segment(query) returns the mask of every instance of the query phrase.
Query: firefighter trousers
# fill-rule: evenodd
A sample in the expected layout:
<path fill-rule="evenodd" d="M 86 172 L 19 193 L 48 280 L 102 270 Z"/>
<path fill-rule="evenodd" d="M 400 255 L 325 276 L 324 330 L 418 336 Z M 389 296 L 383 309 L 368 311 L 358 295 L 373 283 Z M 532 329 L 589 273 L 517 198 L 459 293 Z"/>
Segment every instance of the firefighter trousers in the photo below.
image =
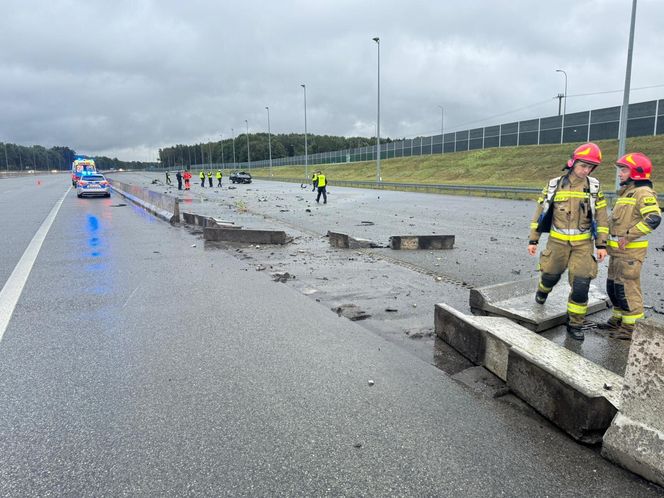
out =
<path fill-rule="evenodd" d="M 610 247 L 609 252 L 610 256 L 607 280 L 607 293 L 613 305 L 613 318 L 620 321 L 628 327 L 633 327 L 637 320 L 644 317 L 643 297 L 640 282 L 640 276 L 643 260 L 645 256 L 645 249 L 627 249 L 623 251 L 614 250 Z"/>
<path fill-rule="evenodd" d="M 564 241 L 559 242 L 549 238 L 546 249 L 541 253 L 539 262 L 540 278 L 538 289 L 541 293 L 548 294 L 560 279 L 562 274 L 567 268 L 569 283 L 571 288 L 567 305 L 568 321 L 571 326 L 582 326 L 587 310 L 589 288 L 591 280 L 597 277 L 598 266 L 594 256 L 593 240 L 574 245 Z"/>

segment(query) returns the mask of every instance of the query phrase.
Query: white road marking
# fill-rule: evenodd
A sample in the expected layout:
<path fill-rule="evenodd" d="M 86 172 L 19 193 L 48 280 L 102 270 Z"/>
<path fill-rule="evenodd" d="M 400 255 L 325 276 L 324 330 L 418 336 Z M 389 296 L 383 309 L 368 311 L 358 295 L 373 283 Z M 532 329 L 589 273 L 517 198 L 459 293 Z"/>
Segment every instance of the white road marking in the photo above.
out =
<path fill-rule="evenodd" d="M 42 246 L 46 236 L 50 229 L 64 200 L 71 189 L 71 185 L 62 197 L 54 206 L 35 234 L 15 268 L 0 292 L 0 342 L 3 337 L 32 268 Z"/>

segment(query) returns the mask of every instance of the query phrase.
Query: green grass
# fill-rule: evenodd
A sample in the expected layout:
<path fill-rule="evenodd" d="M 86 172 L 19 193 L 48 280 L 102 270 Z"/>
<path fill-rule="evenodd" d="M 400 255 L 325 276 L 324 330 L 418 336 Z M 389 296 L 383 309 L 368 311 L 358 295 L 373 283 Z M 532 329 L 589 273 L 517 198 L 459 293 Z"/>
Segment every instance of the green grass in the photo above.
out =
<path fill-rule="evenodd" d="M 393 182 L 444 184 L 543 187 L 548 179 L 561 174 L 561 170 L 571 153 L 578 144 L 550 145 L 495 148 L 473 151 L 381 160 L 382 181 Z M 659 193 L 664 189 L 664 175 L 657 170 L 664 167 L 664 135 L 628 138 L 628 151 L 639 151 L 645 153 L 653 160 L 654 168 L 653 181 Z M 375 160 L 348 164 L 309 165 L 309 176 L 315 170 L 321 169 L 331 180 L 375 180 L 376 170 Z M 617 140 L 597 141 L 603 153 L 604 161 L 595 171 L 593 175 L 599 178 L 607 190 L 613 190 L 616 171 L 614 167 L 618 148 Z M 300 166 L 273 167 L 273 177 L 293 178 L 304 177 L 304 165 Z M 269 168 L 258 168 L 250 170 L 253 176 L 269 176 Z"/>

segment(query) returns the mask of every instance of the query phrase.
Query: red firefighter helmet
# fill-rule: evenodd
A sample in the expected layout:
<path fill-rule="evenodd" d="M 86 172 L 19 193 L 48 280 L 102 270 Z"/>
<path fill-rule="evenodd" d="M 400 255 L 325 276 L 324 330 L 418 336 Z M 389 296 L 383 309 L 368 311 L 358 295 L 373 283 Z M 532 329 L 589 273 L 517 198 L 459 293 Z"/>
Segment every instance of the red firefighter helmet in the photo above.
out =
<path fill-rule="evenodd" d="M 602 162 L 602 154 L 600 149 L 595 143 L 586 143 L 576 148 L 573 153 L 570 160 L 567 161 L 567 168 L 571 169 L 576 161 L 581 161 L 592 165 L 596 167 Z"/>
<path fill-rule="evenodd" d="M 645 154 L 637 152 L 638 153 L 631 153 L 624 155 L 617 160 L 616 165 L 622 167 L 627 167 L 630 171 L 630 179 L 635 180 L 649 180 L 652 172 L 652 162 Z"/>

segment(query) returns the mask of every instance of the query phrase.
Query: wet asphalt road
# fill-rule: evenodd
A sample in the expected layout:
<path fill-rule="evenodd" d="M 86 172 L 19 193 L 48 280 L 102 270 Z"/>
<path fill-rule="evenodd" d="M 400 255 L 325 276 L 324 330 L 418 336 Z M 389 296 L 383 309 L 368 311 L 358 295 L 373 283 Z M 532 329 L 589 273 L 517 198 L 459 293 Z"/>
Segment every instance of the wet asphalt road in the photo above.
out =
<path fill-rule="evenodd" d="M 278 284 L 225 251 L 206 249 L 187 231 L 161 222 L 117 198 L 80 200 L 69 191 L 35 263 L 0 346 L 0 494 L 4 496 L 176 495 L 290 496 L 294 495 L 525 496 L 661 496 L 661 491 L 598 457 L 596 452 L 506 406 L 470 393 L 437 369 L 351 322 L 344 320 L 287 285 Z M 69 187 L 66 176 L 52 176 L 36 185 L 34 178 L 1 180 L 0 188 L 13 193 L 2 203 L 14 210 L 2 219 L 2 260 L 2 284 L 48 212 Z"/>
<path fill-rule="evenodd" d="M 413 334 L 431 334 L 434 303 L 443 302 L 469 314 L 467 285 L 478 287 L 537 276 L 537 259 L 529 256 L 526 251 L 529 225 L 535 202 L 500 199 L 357 189 L 331 186 L 328 205 L 316 204 L 314 193 L 295 184 L 257 180 L 250 185 L 226 185 L 222 188 L 201 188 L 196 182 L 188 194 L 150 182 L 162 180 L 162 175 L 154 173 L 133 173 L 119 176 L 125 180 L 183 197 L 182 209 L 219 218 L 232 220 L 247 227 L 283 229 L 296 237 L 296 246 L 305 252 L 304 257 L 292 257 L 292 249 L 271 249 L 276 254 L 266 254 L 266 249 L 243 249 L 243 256 L 265 264 L 273 264 L 296 275 L 300 279 L 292 283 L 307 293 L 312 287 L 321 291 L 313 296 L 321 298 L 332 307 L 351 301 L 365 308 L 373 317 L 363 325 L 412 351 L 425 361 L 438 362 L 432 337 L 418 345 L 409 339 Z M 360 255 L 351 252 L 353 258 L 369 264 L 344 261 L 338 250 L 331 250 L 323 237 L 328 230 L 339 231 L 387 245 L 391 235 L 455 234 L 455 248 L 450 251 L 395 251 L 388 249 L 373 249 Z M 624 371 L 629 344 L 610 339 L 596 330 L 587 331 L 584 343 L 568 339 L 564 327 L 558 327 L 542 334 L 551 340 L 621 375 Z M 646 317 L 664 318 L 664 291 L 660 288 L 664 263 L 664 246 L 664 230 L 657 230 L 649 237 L 651 246 L 642 276 Z M 608 266 L 605 261 L 594 284 L 603 289 Z M 591 320 L 604 321 L 611 315 L 609 310 L 592 316 Z M 399 313 L 385 314 L 384 309 L 399 304 Z M 431 285 L 431 275 L 439 275 L 443 280 L 437 285 Z M 383 260 L 366 262 L 366 253 Z M 409 270 L 405 272 L 398 269 L 399 264 Z M 328 278 L 324 284 L 315 279 Z M 403 301 L 408 292 L 412 299 Z M 413 272 L 413 267 L 425 274 Z"/>

